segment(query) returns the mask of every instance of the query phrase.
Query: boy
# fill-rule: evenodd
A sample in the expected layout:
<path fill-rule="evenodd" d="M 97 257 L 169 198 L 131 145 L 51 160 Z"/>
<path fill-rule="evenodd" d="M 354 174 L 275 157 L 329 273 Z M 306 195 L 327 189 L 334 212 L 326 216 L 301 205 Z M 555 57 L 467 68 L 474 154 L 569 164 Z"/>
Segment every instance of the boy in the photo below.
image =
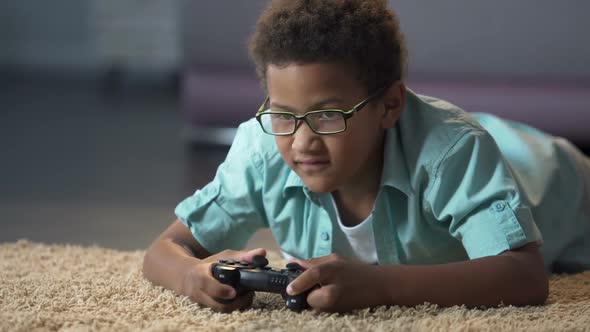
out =
<path fill-rule="evenodd" d="M 564 140 L 550 136 L 529 127 L 486 115 L 471 115 L 446 102 L 414 93 L 402 84 L 405 50 L 397 20 L 383 0 L 273 0 L 260 18 L 249 48 L 268 96 L 253 119 L 241 125 L 226 159 L 212 182 L 176 206 L 177 220 L 152 244 L 144 260 L 144 274 L 149 280 L 219 311 L 227 312 L 250 305 L 253 293 L 237 297 L 234 290 L 211 277 L 211 264 L 221 259 L 251 260 L 254 255 L 266 255 L 265 249 L 238 252 L 257 229 L 269 227 L 285 255 L 291 256 L 307 270 L 287 287 L 289 293 L 296 294 L 315 287 L 306 300 L 316 311 L 337 312 L 381 305 L 414 305 L 428 302 L 444 306 L 538 305 L 545 302 L 549 291 L 546 271 L 559 267 L 572 272 L 590 268 L 590 160 Z M 214 299 L 234 299 L 229 304 Z"/>

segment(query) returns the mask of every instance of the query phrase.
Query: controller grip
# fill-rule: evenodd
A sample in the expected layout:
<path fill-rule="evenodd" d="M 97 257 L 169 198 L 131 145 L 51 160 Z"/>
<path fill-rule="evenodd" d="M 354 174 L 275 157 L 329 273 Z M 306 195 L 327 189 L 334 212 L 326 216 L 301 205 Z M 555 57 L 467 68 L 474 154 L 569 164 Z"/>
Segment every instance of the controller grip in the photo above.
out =
<path fill-rule="evenodd" d="M 213 277 L 221 283 L 229 285 L 234 286 L 238 285 L 240 280 L 240 271 L 236 269 L 227 269 L 220 265 L 214 264 L 212 270 Z"/>
<path fill-rule="evenodd" d="M 306 292 L 293 296 L 286 295 L 285 297 L 284 297 L 286 301 L 286 306 L 291 310 L 298 312 L 302 311 L 308 308 L 309 308 L 309 306 L 307 302 L 307 296 L 310 292 Z"/>
<path fill-rule="evenodd" d="M 239 294 L 244 292 L 238 292 L 240 277 L 240 271 L 235 269 L 226 269 L 222 266 L 215 264 L 212 267 L 212 271 L 213 277 L 221 283 L 231 286 L 235 289 L 238 296 L 242 294 Z M 234 301 L 234 299 L 227 299 L 215 298 L 216 301 L 223 304 L 228 304 Z"/>

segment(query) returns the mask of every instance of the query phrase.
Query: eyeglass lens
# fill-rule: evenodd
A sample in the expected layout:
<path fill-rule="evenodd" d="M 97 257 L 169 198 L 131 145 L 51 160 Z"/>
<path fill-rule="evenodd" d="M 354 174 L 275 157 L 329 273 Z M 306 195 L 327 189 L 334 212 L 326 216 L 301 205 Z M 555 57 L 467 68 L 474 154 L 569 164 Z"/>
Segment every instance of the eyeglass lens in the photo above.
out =
<path fill-rule="evenodd" d="M 346 123 L 343 114 L 338 111 L 322 111 L 318 112 L 308 113 L 305 117 L 306 121 L 310 126 L 312 130 L 318 133 L 331 133 L 343 131 L 346 127 Z M 265 131 L 272 134 L 286 134 L 294 132 L 298 121 L 294 115 L 282 113 L 267 113 L 261 115 L 260 119 Z"/>

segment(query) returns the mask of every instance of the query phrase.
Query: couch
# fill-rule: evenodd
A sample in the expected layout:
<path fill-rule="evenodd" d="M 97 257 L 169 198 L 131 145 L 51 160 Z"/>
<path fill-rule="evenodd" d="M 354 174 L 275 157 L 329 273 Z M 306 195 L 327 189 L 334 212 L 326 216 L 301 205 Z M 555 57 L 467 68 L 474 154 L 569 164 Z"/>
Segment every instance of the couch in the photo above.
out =
<path fill-rule="evenodd" d="M 583 146 L 590 146 L 590 67 L 586 64 L 590 56 L 590 43 L 585 42 L 584 36 L 590 25 L 582 13 L 590 12 L 590 2 L 577 1 L 557 6 L 550 0 L 527 0 L 516 2 L 505 0 L 484 3 L 465 0 L 451 0 L 439 3 L 426 0 L 402 1 L 391 1 L 391 5 L 399 13 L 402 28 L 407 38 L 410 57 L 407 85 L 416 92 L 445 99 L 471 112 L 487 112 L 526 123 L 556 135 L 566 137 Z M 188 142 L 230 144 L 238 124 L 252 117 L 265 96 L 256 78 L 253 66 L 248 58 L 245 42 L 254 29 L 257 17 L 267 1 L 263 0 L 235 1 L 231 0 L 201 1 L 184 0 L 181 21 L 183 64 L 181 87 L 181 103 L 185 126 L 182 134 Z"/>

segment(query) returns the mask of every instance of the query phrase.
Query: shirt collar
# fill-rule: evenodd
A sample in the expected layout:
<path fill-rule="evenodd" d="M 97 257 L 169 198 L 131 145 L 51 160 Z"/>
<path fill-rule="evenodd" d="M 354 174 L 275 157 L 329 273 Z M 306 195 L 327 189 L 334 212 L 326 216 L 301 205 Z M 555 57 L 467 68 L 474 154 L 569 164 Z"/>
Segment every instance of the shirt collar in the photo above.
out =
<path fill-rule="evenodd" d="M 292 170 L 290 170 L 287 180 L 283 188 L 283 195 L 285 196 L 288 190 L 292 188 L 301 188 L 308 199 L 309 199 L 315 203 L 316 201 L 317 203 L 317 196 L 306 187 L 302 179 Z"/>
<path fill-rule="evenodd" d="M 293 187 L 305 187 L 304 183 L 300 177 L 292 170 L 290 170 L 289 173 L 287 180 L 284 186 L 283 191 Z"/>

